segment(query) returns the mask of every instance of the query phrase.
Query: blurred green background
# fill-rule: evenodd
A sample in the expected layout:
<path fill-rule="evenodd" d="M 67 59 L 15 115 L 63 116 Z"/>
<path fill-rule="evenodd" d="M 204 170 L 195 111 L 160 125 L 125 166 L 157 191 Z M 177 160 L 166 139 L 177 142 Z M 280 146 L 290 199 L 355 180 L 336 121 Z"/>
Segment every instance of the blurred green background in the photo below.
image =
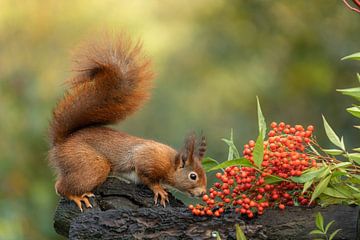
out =
<path fill-rule="evenodd" d="M 64 91 L 63 81 L 71 76 L 71 50 L 83 39 L 100 30 L 115 31 L 125 29 L 133 36 L 142 38 L 147 52 L 154 60 L 154 69 L 157 74 L 152 100 L 139 112 L 117 127 L 132 134 L 161 141 L 177 148 L 181 146 L 184 136 L 192 130 L 203 131 L 208 138 L 209 156 L 221 160 L 225 159 L 227 148 L 220 138 L 229 136 L 230 128 L 234 128 L 236 142 L 238 146 L 257 136 L 256 95 L 260 98 L 267 121 L 283 121 L 293 124 L 314 124 L 317 128 L 316 134 L 323 145 L 328 146 L 321 123 L 321 113 L 325 114 L 333 128 L 345 136 L 345 142 L 350 148 L 359 142 L 352 127 L 356 121 L 345 111 L 345 107 L 351 104 L 351 99 L 336 93 L 334 89 L 356 86 L 355 73 L 360 67 L 352 62 L 340 62 L 341 57 L 360 50 L 360 16 L 346 8 L 341 1 L 318 0 L 314 1 L 266 0 L 242 1 L 201 0 L 193 1 L 52 1 L 28 1 L 0 0 L 0 239 L 59 239 L 52 226 L 52 218 L 58 198 L 53 190 L 54 177 L 47 163 L 47 129 L 53 107 Z"/>

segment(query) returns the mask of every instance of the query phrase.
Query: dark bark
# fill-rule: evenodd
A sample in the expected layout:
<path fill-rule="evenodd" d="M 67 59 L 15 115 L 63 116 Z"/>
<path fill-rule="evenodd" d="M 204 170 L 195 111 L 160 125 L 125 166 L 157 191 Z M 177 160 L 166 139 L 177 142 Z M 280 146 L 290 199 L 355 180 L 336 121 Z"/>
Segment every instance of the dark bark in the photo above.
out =
<path fill-rule="evenodd" d="M 335 239 L 359 239 L 359 228 L 358 223 L 359 207 L 339 206 L 330 206 L 326 208 L 317 207 L 313 208 L 291 207 L 283 211 L 275 210 L 266 210 L 264 215 L 251 220 L 242 217 L 232 212 L 227 212 L 221 218 L 211 217 L 194 217 L 181 202 L 170 196 L 170 204 L 165 208 L 153 205 L 153 193 L 144 186 L 125 183 L 115 178 L 110 178 L 104 184 L 95 191 L 96 198 L 91 200 L 94 207 L 81 213 L 73 203 L 65 199 L 61 199 L 54 217 L 54 227 L 58 233 L 71 239 L 215 239 L 212 235 L 214 231 L 218 231 L 223 239 L 235 239 L 235 224 L 239 223 L 248 239 L 310 239 L 309 232 L 315 228 L 315 214 L 320 211 L 323 215 L 326 223 L 332 220 L 336 221 L 330 229 L 330 233 L 338 228 L 342 229 Z"/>

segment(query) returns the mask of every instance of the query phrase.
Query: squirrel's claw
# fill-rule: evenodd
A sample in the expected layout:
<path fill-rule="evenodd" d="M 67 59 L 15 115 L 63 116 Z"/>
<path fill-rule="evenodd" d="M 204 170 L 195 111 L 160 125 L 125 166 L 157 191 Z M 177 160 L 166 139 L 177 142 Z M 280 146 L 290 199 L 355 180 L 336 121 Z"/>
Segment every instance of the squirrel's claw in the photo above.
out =
<path fill-rule="evenodd" d="M 164 197 L 161 197 L 160 203 L 165 209 L 166 205 L 166 202 L 169 202 L 167 194 L 164 199 Z"/>
<path fill-rule="evenodd" d="M 94 197 L 95 196 L 94 194 L 89 192 L 90 193 L 85 193 L 80 196 L 72 195 L 67 195 L 66 197 L 70 200 L 74 202 L 80 210 L 83 213 L 82 202 L 85 204 L 86 208 L 92 208 L 92 206 L 89 200 L 90 197 Z"/>
<path fill-rule="evenodd" d="M 92 198 L 90 197 L 95 197 L 95 195 L 93 193 L 89 192 L 85 193 L 81 196 L 83 197 Z"/>
<path fill-rule="evenodd" d="M 161 187 L 155 187 L 153 188 L 154 196 L 154 200 L 155 206 L 158 202 L 159 197 L 161 198 L 160 200 L 160 204 L 165 207 L 166 207 L 166 202 L 169 202 L 168 195 L 168 193 Z"/>

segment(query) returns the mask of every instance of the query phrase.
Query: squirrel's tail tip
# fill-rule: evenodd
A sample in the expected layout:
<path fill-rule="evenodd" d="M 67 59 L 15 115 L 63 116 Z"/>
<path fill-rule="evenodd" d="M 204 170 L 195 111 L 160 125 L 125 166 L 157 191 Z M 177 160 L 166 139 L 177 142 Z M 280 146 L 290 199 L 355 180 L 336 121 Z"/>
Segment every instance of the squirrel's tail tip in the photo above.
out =
<path fill-rule="evenodd" d="M 134 42 L 126 32 L 121 32 L 117 34 L 104 33 L 95 39 L 85 41 L 77 47 L 73 54 L 73 69 L 76 73 L 76 75 L 71 82 L 71 84 L 75 84 L 93 80 L 99 75 L 104 75 L 113 80 L 125 80 L 137 82 L 141 81 L 143 82 L 151 80 L 154 75 L 151 68 L 151 61 L 145 54 L 142 49 L 142 42 L 138 40 Z"/>

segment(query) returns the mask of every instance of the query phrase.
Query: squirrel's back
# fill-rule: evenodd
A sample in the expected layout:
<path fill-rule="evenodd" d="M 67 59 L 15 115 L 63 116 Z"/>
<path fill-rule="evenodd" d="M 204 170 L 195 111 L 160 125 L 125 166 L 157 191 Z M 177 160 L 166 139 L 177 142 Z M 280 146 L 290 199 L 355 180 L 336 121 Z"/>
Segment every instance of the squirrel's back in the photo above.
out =
<path fill-rule="evenodd" d="M 53 119 L 50 125 L 50 139 L 53 146 L 64 141 L 69 134 L 86 127 L 110 124 L 121 120 L 139 108 L 140 106 L 149 96 L 153 74 L 150 68 L 150 60 L 144 56 L 140 43 L 133 44 L 127 36 L 123 35 L 113 37 L 108 37 L 101 40 L 86 43 L 75 56 L 75 68 L 76 74 L 69 82 L 69 88 L 65 96 L 57 105 L 53 113 Z"/>

